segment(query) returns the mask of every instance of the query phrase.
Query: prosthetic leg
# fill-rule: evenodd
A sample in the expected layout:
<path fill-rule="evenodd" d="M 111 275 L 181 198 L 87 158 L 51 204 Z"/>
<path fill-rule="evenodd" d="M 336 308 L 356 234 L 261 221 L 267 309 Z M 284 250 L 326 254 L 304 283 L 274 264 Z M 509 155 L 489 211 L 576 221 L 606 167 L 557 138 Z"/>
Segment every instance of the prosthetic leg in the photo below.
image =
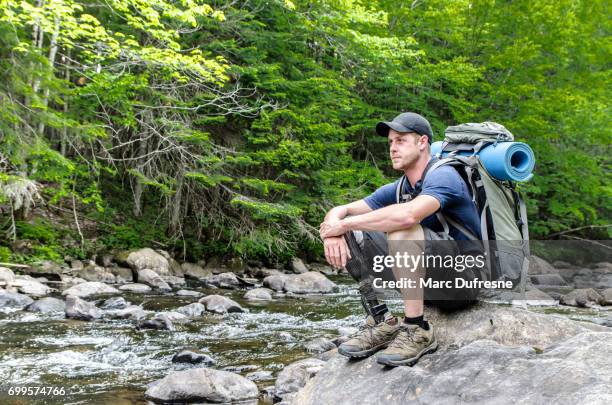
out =
<path fill-rule="evenodd" d="M 373 257 L 375 253 L 368 255 L 368 245 L 365 241 L 362 233 L 360 231 L 361 243 L 357 240 L 356 232 L 348 232 L 345 236 L 352 258 L 347 261 L 346 268 L 349 273 L 357 282 L 362 304 L 367 314 L 371 316 L 377 324 L 383 321 L 388 311 L 386 304 L 381 304 L 376 296 L 373 286 L 373 276 L 368 269 L 368 265 L 367 257 Z"/>

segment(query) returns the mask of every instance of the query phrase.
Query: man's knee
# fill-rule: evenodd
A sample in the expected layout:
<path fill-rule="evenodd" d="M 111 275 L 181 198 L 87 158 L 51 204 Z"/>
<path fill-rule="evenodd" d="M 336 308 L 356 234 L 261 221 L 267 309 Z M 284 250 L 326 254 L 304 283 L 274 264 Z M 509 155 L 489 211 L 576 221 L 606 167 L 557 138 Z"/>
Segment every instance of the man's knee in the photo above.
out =
<path fill-rule="evenodd" d="M 411 240 L 420 241 L 424 240 L 424 232 L 422 227 L 418 223 L 410 228 L 398 230 L 393 232 L 388 233 L 388 240 Z"/>

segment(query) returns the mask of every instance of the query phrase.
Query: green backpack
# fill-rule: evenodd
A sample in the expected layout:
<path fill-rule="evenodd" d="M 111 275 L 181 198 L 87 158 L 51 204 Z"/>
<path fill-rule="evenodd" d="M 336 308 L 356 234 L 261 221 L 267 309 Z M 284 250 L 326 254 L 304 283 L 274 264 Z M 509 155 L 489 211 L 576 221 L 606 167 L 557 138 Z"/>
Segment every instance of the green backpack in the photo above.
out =
<path fill-rule="evenodd" d="M 471 195 L 481 217 L 481 234 L 487 258 L 489 272 L 488 277 L 492 280 L 508 280 L 516 283 L 520 282 L 520 288 L 524 289 L 529 263 L 529 237 L 526 207 L 523 199 L 514 182 L 508 181 L 500 181 L 491 177 L 476 154 L 485 146 L 500 141 L 514 141 L 514 136 L 506 128 L 499 124 L 491 122 L 485 122 L 480 124 L 471 123 L 448 127 L 445 132 L 445 138 L 442 151 L 448 155 L 435 160 L 426 168 L 422 180 L 426 175 L 439 167 L 447 165 L 453 166 L 471 189 Z M 437 217 L 444 229 L 445 236 L 448 237 L 448 223 L 472 240 L 480 239 L 461 224 L 438 212 Z M 404 175 L 399 182 L 396 191 L 397 202 L 404 202 L 406 197 L 402 192 L 406 179 Z"/>

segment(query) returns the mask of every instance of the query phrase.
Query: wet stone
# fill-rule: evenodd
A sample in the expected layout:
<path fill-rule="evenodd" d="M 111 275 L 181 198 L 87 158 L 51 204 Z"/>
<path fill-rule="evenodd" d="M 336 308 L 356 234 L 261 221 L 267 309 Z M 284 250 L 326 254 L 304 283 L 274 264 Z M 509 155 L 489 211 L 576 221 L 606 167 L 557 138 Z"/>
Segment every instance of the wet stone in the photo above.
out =
<path fill-rule="evenodd" d="M 209 366 L 215 364 L 215 360 L 209 356 L 205 354 L 192 351 L 188 350 L 183 350 L 173 356 L 172 361 L 174 363 L 202 364 Z"/>
<path fill-rule="evenodd" d="M 125 309 L 130 304 L 122 297 L 114 297 L 108 299 L 104 301 L 100 307 L 107 310 L 114 309 Z"/>

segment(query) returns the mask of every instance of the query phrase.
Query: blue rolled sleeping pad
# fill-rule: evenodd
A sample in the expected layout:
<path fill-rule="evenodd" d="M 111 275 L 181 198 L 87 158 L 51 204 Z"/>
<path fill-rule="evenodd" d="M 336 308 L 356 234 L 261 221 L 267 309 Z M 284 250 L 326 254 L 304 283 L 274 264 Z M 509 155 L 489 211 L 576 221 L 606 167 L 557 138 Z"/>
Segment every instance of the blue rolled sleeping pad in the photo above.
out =
<path fill-rule="evenodd" d="M 494 178 L 503 181 L 529 181 L 533 176 L 532 172 L 535 165 L 535 157 L 533 152 L 529 145 L 521 142 L 498 142 L 498 143 L 485 146 L 479 151 L 478 155 L 483 165 L 489 174 Z M 432 155 L 440 155 L 443 144 L 442 140 L 431 144 L 431 151 Z M 470 156 L 472 152 L 458 152 L 459 155 Z M 440 156 L 444 157 L 449 154 L 447 151 Z"/>

